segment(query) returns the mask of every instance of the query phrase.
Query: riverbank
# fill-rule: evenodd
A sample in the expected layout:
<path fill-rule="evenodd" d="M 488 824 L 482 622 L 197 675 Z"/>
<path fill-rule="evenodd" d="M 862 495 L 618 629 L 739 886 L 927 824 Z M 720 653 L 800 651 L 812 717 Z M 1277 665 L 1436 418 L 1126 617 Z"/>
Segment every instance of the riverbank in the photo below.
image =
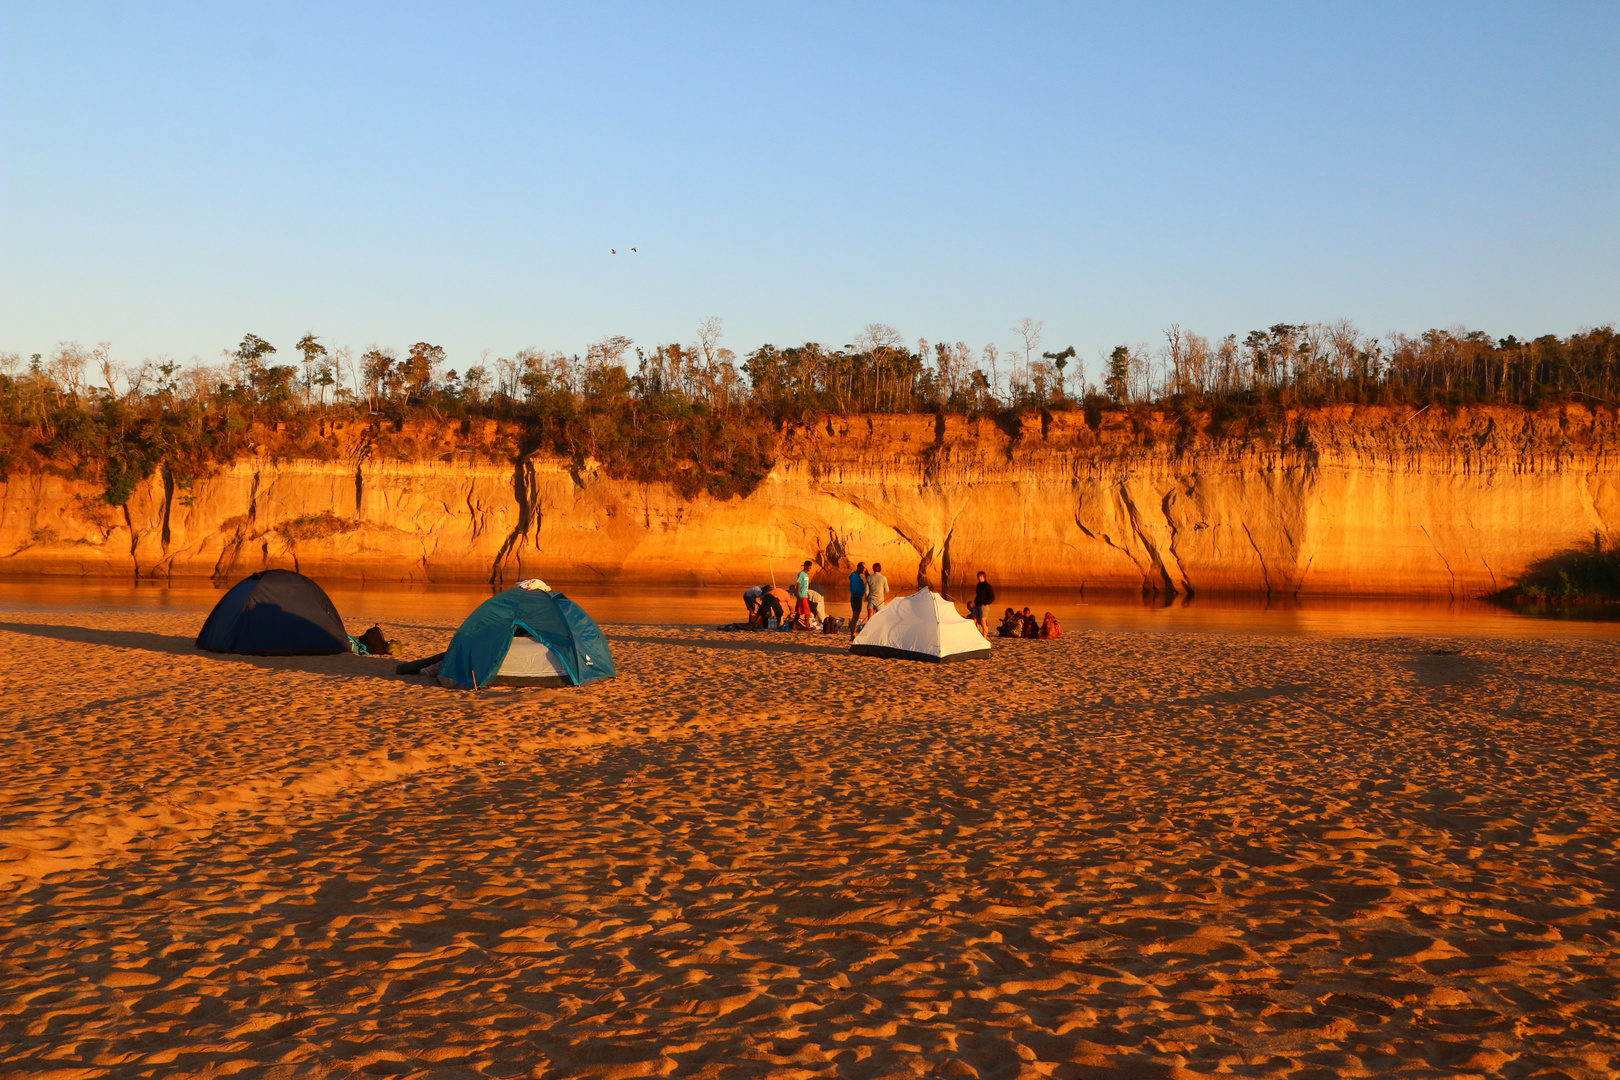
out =
<path fill-rule="evenodd" d="M 1614 642 L 1426 636 L 1364 638 L 1076 633 L 1061 641 L 1004 643 L 987 662 L 942 667 L 851 657 L 839 642 L 610 624 L 620 678 L 587 691 L 450 692 L 391 675 L 392 663 L 361 658 L 224 658 L 193 651 L 195 612 L 0 614 L 0 643 L 21 672 L 0 722 L 7 876 L 0 958 L 15 1007 L 0 1020 L 0 1069 L 33 1074 L 71 1063 L 82 1077 L 294 1069 L 302 1075 L 456 1070 L 465 1075 L 756 1075 L 762 1065 L 803 1075 L 1244 1074 L 1613 1075 L 1620 1038 L 1620 921 L 1609 882 L 1620 798 Z M 453 619 L 390 626 L 413 654 L 441 648 Z"/>
<path fill-rule="evenodd" d="M 0 574 L 233 579 L 272 565 L 318 576 L 384 582 L 508 583 L 533 573 L 558 584 L 747 586 L 812 558 L 820 584 L 837 584 L 855 561 L 882 561 L 891 580 L 960 588 L 981 568 L 1002 585 L 1177 594 L 1252 593 L 1276 599 L 1333 595 L 1480 597 L 1510 586 L 1539 561 L 1620 531 L 1620 424 L 1613 409 L 1566 405 L 1536 410 L 1500 407 L 1458 409 L 1340 406 L 1294 411 L 1259 429 L 1147 409 L 1094 415 L 1079 411 L 984 417 L 914 415 L 846 417 L 778 430 L 770 472 L 747 497 L 685 496 L 678 485 L 617 480 L 601 462 L 526 449 L 521 427 L 490 420 L 476 426 L 329 422 L 307 431 L 252 429 L 247 454 L 206 475 L 180 477 L 162 470 L 138 484 L 122 507 L 107 505 L 98 480 L 46 472 L 14 473 L 0 487 Z"/>

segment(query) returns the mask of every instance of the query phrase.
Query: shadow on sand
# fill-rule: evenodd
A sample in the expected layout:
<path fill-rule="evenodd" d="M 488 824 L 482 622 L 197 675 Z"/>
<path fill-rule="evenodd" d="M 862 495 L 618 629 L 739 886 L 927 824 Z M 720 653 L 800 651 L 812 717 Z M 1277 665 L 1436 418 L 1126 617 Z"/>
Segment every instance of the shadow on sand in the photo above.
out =
<path fill-rule="evenodd" d="M 399 682 L 405 678 L 394 673 L 397 657 L 362 657 L 349 653 L 325 655 L 274 656 L 217 653 L 198 649 L 193 638 L 138 631 L 108 631 L 78 626 L 49 623 L 0 622 L 0 630 L 75 643 L 137 649 L 158 653 L 195 656 L 228 663 L 240 663 L 269 670 L 300 671 L 318 674 L 376 678 Z"/>
<path fill-rule="evenodd" d="M 848 655 L 847 641 L 844 647 L 797 642 L 790 640 L 762 640 L 758 641 L 730 639 L 642 636 L 609 633 L 609 642 L 629 642 L 708 649 L 722 649 L 800 654 Z"/>

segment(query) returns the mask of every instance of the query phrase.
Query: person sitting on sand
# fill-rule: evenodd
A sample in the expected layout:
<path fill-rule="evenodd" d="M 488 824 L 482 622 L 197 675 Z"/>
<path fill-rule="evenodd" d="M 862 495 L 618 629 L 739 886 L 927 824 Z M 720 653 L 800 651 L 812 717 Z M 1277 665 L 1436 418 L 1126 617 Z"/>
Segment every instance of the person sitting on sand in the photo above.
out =
<path fill-rule="evenodd" d="M 1021 637 L 1025 639 L 1038 639 L 1040 635 L 1040 628 L 1029 608 L 1027 606 L 1020 615 L 1021 623 Z"/>
<path fill-rule="evenodd" d="M 1040 628 L 1040 638 L 1048 640 L 1061 638 L 1061 630 L 1057 618 L 1049 610 L 1045 615 Z"/>
<path fill-rule="evenodd" d="M 1021 634 L 1022 619 L 1012 607 L 1006 607 L 1004 615 L 998 627 L 998 636 L 1005 638 L 1017 637 Z"/>

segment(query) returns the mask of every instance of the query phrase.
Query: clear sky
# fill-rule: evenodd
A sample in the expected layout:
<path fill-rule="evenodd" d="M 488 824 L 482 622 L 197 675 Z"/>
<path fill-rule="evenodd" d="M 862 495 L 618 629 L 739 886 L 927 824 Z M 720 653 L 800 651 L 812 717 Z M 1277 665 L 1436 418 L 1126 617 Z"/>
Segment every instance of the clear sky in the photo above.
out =
<path fill-rule="evenodd" d="M 1372 333 L 1464 324 L 1498 335 L 1560 333 L 1620 319 L 1620 3 L 1183 5 L 866 3 L 801 5 L 19 2 L 0 0 L 0 349 L 42 353 L 58 340 L 112 341 L 116 358 L 217 356 L 251 330 L 283 349 L 308 329 L 337 346 L 444 344 L 454 366 L 528 346 L 575 351 L 608 334 L 689 342 L 701 317 L 718 314 L 737 353 L 764 342 L 846 344 L 869 321 L 890 322 L 907 337 L 1009 346 L 1019 317 L 1044 319 L 1047 348 L 1075 345 L 1095 373 L 1099 347 L 1157 339 L 1172 321 L 1211 336 L 1273 324 L 1349 317 Z"/>

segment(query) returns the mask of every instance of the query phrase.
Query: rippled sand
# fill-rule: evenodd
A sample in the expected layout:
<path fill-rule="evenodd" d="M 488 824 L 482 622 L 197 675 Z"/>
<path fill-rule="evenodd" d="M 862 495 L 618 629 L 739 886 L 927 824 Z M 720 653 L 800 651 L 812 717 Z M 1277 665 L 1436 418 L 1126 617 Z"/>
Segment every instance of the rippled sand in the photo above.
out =
<path fill-rule="evenodd" d="M 195 615 L 0 615 L 10 675 L 0 727 L 0 1076 L 932 1076 L 959 1077 L 1412 1076 L 1611 1077 L 1620 1072 L 1619 646 L 1611 642 L 1078 634 L 1058 643 L 1004 642 L 990 662 L 940 667 L 851 657 L 836 639 L 611 627 L 622 678 L 587 691 L 448 692 L 364 658 L 228 659 L 192 651 Z M 389 628 L 416 653 L 442 648 L 450 623 Z"/>

